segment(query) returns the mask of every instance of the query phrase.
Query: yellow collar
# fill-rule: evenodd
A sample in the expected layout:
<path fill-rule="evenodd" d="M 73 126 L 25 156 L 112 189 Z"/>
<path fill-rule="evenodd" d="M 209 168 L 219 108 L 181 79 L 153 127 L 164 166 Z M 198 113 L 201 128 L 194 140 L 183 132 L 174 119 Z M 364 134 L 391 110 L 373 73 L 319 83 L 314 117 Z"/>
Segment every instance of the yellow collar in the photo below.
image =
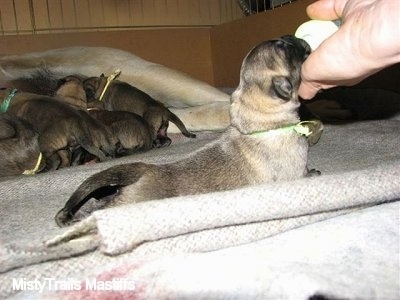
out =
<path fill-rule="evenodd" d="M 109 76 L 107 77 L 107 81 L 105 86 L 99 98 L 99 101 L 102 101 L 102 97 L 103 98 L 106 91 L 110 84 L 114 79 L 120 75 L 121 71 L 122 70 L 117 69 L 116 71 Z"/>
<path fill-rule="evenodd" d="M 36 173 L 39 169 L 41 162 L 43 158 L 43 156 L 41 152 L 40 151 L 37 162 L 34 168 L 30 170 L 26 170 L 21 174 L 26 175 L 32 175 L 36 174 Z"/>

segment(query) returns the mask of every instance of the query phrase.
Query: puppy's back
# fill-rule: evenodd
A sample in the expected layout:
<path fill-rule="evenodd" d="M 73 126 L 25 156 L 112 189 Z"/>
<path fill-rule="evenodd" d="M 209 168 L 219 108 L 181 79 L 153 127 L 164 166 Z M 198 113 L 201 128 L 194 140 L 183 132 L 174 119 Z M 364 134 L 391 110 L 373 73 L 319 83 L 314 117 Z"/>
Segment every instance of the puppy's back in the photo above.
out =
<path fill-rule="evenodd" d="M 20 175 L 26 170 L 33 169 L 39 157 L 40 151 L 38 140 L 38 133 L 29 122 L 7 113 L 0 114 L 0 177 L 16 175 Z"/>

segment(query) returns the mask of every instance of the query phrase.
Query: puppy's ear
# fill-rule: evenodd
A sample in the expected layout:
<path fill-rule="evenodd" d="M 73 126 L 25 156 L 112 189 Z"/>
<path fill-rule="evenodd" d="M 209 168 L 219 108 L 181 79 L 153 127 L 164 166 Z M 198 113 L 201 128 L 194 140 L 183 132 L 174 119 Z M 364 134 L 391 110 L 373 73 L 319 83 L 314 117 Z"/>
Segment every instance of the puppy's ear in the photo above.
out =
<path fill-rule="evenodd" d="M 105 77 L 104 73 L 103 73 L 99 76 L 100 78 Z"/>
<path fill-rule="evenodd" d="M 90 100 L 94 99 L 96 91 L 94 86 L 91 84 L 90 83 L 86 83 L 85 85 L 84 83 L 84 88 L 86 95 L 87 99 Z"/>
<path fill-rule="evenodd" d="M 62 78 L 58 80 L 57 83 L 56 89 L 57 89 L 59 88 L 67 82 L 66 78 Z"/>
<path fill-rule="evenodd" d="M 286 100 L 290 100 L 293 92 L 293 87 L 291 83 L 287 77 L 283 76 L 276 76 L 272 78 L 271 93 L 272 95 L 276 95 L 279 98 Z"/>
<path fill-rule="evenodd" d="M 64 78 L 65 83 L 66 82 L 72 81 L 81 82 L 81 79 L 74 75 L 70 75 Z"/>

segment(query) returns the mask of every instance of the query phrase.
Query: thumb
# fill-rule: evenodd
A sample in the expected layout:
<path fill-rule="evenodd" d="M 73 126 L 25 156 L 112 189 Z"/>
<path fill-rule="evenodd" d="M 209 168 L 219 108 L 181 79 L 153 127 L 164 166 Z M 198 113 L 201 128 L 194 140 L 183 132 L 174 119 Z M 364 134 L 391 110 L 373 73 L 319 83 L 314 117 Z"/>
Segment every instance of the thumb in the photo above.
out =
<path fill-rule="evenodd" d="M 306 10 L 307 14 L 311 19 L 324 20 L 334 20 L 338 19 L 342 17 L 343 10 L 348 0 L 320 0 L 313 3 L 308 6 Z"/>

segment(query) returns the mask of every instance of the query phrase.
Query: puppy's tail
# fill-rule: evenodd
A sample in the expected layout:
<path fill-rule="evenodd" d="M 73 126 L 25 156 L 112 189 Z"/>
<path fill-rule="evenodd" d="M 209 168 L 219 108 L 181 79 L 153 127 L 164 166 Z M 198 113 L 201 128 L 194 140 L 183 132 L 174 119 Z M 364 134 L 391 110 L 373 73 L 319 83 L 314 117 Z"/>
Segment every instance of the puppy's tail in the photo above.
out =
<path fill-rule="evenodd" d="M 176 125 L 185 136 L 191 138 L 195 138 L 196 136 L 196 135 L 188 131 L 184 124 L 183 123 L 179 118 L 179 117 L 174 114 L 175 113 L 170 112 L 169 117 L 169 121 L 170 121 Z"/>
<path fill-rule="evenodd" d="M 134 163 L 130 164 L 117 165 L 93 175 L 84 181 L 71 196 L 64 206 L 64 208 L 59 211 L 55 217 L 55 220 L 59 227 L 64 227 L 73 222 L 74 216 L 77 211 L 91 198 L 94 198 L 109 202 L 117 196 L 120 188 L 134 183 L 138 181 L 149 167 L 150 165 L 143 163 Z"/>

